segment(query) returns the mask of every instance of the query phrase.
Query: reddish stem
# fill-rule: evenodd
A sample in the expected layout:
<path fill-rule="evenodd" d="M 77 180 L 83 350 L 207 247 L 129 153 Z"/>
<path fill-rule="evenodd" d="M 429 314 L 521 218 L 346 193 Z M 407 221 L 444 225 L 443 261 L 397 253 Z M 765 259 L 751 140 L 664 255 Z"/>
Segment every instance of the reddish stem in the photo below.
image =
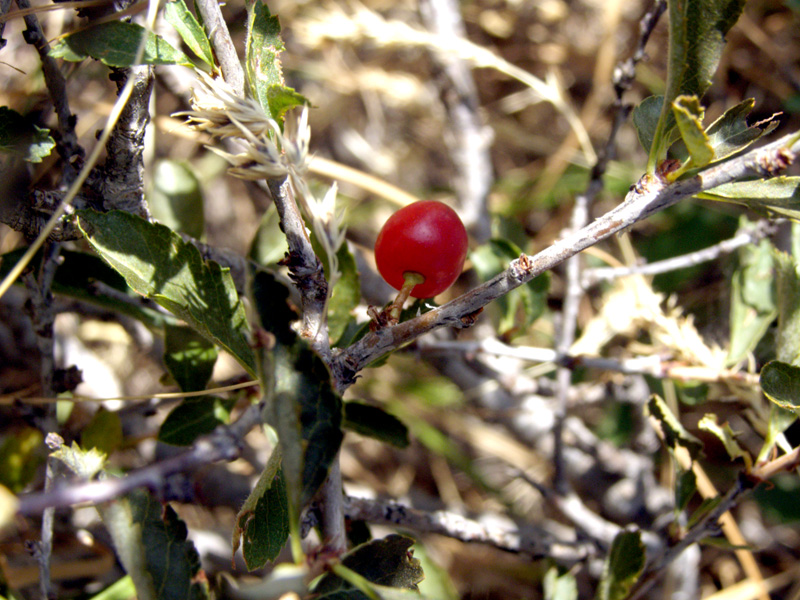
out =
<path fill-rule="evenodd" d="M 416 272 L 408 271 L 404 273 L 404 283 L 393 303 L 388 306 L 386 311 L 390 318 L 394 323 L 399 322 L 400 316 L 404 305 L 411 293 L 414 287 L 424 282 L 425 280 L 424 276 Z"/>

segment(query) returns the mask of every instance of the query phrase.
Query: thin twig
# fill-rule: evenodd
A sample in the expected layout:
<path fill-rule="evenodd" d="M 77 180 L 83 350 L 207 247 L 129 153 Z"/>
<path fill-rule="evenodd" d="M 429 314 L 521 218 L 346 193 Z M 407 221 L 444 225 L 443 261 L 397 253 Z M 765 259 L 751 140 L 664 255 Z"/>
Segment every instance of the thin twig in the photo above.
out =
<path fill-rule="evenodd" d="M 686 268 L 714 260 L 724 255 L 729 254 L 746 245 L 756 244 L 774 230 L 774 224 L 763 220 L 741 230 L 733 237 L 706 248 L 694 252 L 653 263 L 620 267 L 608 267 L 589 269 L 583 272 L 582 283 L 583 287 L 587 288 L 597 283 L 631 275 L 655 275 Z"/>
<path fill-rule="evenodd" d="M 83 157 L 85 151 L 79 146 L 75 128 L 77 119 L 70 109 L 66 88 L 66 81 L 59 68 L 57 61 L 49 55 L 50 47 L 38 21 L 36 14 L 27 14 L 24 18 L 27 29 L 23 35 L 27 43 L 33 45 L 39 54 L 46 86 L 54 107 L 60 130 L 60 138 L 58 147 L 64 161 L 64 180 L 67 185 L 71 184 L 77 173 L 76 167 L 80 168 L 80 163 L 76 164 L 72 161 Z M 28 0 L 16 0 L 17 5 L 21 11 L 30 8 Z"/>
<path fill-rule="evenodd" d="M 326 306 L 328 285 L 325 279 L 323 265 L 315 254 L 307 234 L 305 224 L 292 194 L 292 189 L 287 179 L 269 179 L 267 182 L 280 219 L 281 228 L 287 239 L 289 251 L 285 262 L 289 268 L 291 277 L 301 294 L 303 323 L 301 335 L 309 341 L 314 349 L 326 362 L 330 362 L 330 344 L 327 333 L 326 314 Z"/>
<path fill-rule="evenodd" d="M 729 490 L 716 506 L 703 517 L 696 525 L 691 528 L 681 540 L 666 549 L 658 556 L 648 564 L 642 577 L 637 584 L 636 590 L 629 599 L 636 600 L 645 597 L 648 592 L 654 584 L 661 571 L 670 564 L 689 546 L 718 531 L 720 518 L 737 504 L 743 494 L 753 488 L 753 482 L 741 475 L 734 486 Z"/>
<path fill-rule="evenodd" d="M 344 501 L 345 516 L 353 520 L 364 520 L 370 523 L 396 526 L 420 533 L 434 533 L 467 542 L 488 544 L 505 551 L 529 554 L 536 558 L 545 557 L 564 565 L 570 565 L 595 555 L 595 549 L 592 544 L 581 542 L 567 542 L 559 540 L 543 528 L 527 525 L 523 528 L 498 515 L 485 515 L 481 520 L 470 518 L 450 511 L 436 511 L 428 512 L 408 507 L 396 501 L 367 499 L 345 496 Z"/>
<path fill-rule="evenodd" d="M 188 451 L 176 456 L 130 472 L 123 477 L 74 484 L 46 492 L 19 495 L 19 514 L 30 516 L 40 514 L 49 507 L 60 508 L 80 504 L 97 504 L 118 498 L 139 487 L 146 487 L 154 491 L 163 489 L 167 476 L 178 473 L 187 473 L 206 464 L 223 460 L 231 461 L 239 456 L 243 437 L 255 426 L 261 422 L 261 407 L 251 403 L 234 424 L 218 426 L 211 434 L 199 438 Z"/>
<path fill-rule="evenodd" d="M 505 271 L 489 281 L 446 304 L 405 322 L 370 333 L 351 346 L 335 354 L 331 365 L 339 388 L 343 390 L 354 382 L 355 375 L 370 362 L 434 329 L 447 326 L 460 328 L 467 327 L 473 323 L 478 312 L 489 303 L 596 243 L 628 228 L 640 221 L 704 190 L 747 177 L 774 177 L 800 154 L 800 140 L 796 134 L 789 134 L 767 145 L 710 168 L 693 177 L 668 184 L 657 177 L 645 176 L 628 194 L 624 202 L 582 229 L 571 234 L 534 256 L 523 255 L 512 263 Z"/>

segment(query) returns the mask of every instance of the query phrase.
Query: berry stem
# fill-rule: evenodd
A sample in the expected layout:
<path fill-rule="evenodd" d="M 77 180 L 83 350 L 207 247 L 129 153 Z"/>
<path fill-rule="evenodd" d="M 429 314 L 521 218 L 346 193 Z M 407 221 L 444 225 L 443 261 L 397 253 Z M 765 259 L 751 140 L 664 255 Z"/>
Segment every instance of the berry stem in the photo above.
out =
<path fill-rule="evenodd" d="M 399 322 L 400 316 L 404 305 L 411 293 L 414 287 L 424 282 L 426 278 L 419 273 L 411 271 L 407 271 L 403 273 L 404 281 L 403 285 L 394 301 L 387 308 L 387 312 L 390 318 L 394 323 Z"/>

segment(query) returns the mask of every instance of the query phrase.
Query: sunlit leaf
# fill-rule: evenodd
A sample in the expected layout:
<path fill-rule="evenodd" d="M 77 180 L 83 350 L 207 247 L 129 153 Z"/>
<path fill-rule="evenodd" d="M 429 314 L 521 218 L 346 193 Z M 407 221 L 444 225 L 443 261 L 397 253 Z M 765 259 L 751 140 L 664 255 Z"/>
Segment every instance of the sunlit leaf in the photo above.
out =
<path fill-rule="evenodd" d="M 774 178 L 735 182 L 719 186 L 707 191 L 697 194 L 698 198 L 716 201 L 728 202 L 742 205 L 757 211 L 770 213 L 796 220 L 800 220 L 800 177 L 792 176 L 780 176 Z"/>
<path fill-rule="evenodd" d="M 155 301 L 232 354 L 251 374 L 255 373 L 254 357 L 247 338 L 248 325 L 244 309 L 228 270 L 211 261 L 204 261 L 197 248 L 163 225 L 154 224 L 121 210 L 102 213 L 90 210 L 76 211 L 79 226 L 95 251 L 125 278 L 128 284 L 137 292 Z"/>
<path fill-rule="evenodd" d="M 725 36 L 738 19 L 743 9 L 745 0 L 668 0 L 669 20 L 669 42 L 667 76 L 665 99 L 650 149 L 647 172 L 653 173 L 657 163 L 664 159 L 671 142 L 676 123 L 672 110 L 672 103 L 680 94 L 701 98 L 710 86 L 718 65 L 725 42 Z"/>
<path fill-rule="evenodd" d="M 107 456 L 120 447 L 123 440 L 123 431 L 121 419 L 116 412 L 109 411 L 102 407 L 94 414 L 88 425 L 83 428 L 81 432 L 81 447 L 87 450 L 94 448 Z"/>
<path fill-rule="evenodd" d="M 745 464 L 746 471 L 750 471 L 753 463 L 752 458 L 749 453 L 741 447 L 735 438 L 735 433 L 731 430 L 730 426 L 727 422 L 722 425 L 718 424 L 716 415 L 712 414 L 705 414 L 698 424 L 698 428 L 715 436 L 724 446 L 731 460 L 742 458 Z"/>
<path fill-rule="evenodd" d="M 33 124 L 21 114 L 5 106 L 0 106 L 0 153 L 12 154 L 20 157 L 26 161 L 33 163 L 38 163 L 51 154 L 55 146 L 55 140 L 51 137 L 49 129 L 43 129 Z"/>
<path fill-rule="evenodd" d="M 570 573 L 560 573 L 558 567 L 551 567 L 546 573 L 543 581 L 544 593 L 544 600 L 578 600 L 578 595 L 577 582 L 574 576 Z"/>
<path fill-rule="evenodd" d="M 705 130 L 709 141 L 714 150 L 715 160 L 723 159 L 748 147 L 755 141 L 774 130 L 779 124 L 775 115 L 752 125 L 747 125 L 747 117 L 755 105 L 755 100 L 750 98 L 729 109 Z"/>
<path fill-rule="evenodd" d="M 45 456 L 43 450 L 43 437 L 40 431 L 32 427 L 21 427 L 14 430 L 9 430 L 4 434 L 0 448 L 0 484 L 13 492 L 21 492 L 36 474 L 38 468 L 44 460 Z"/>
<path fill-rule="evenodd" d="M 693 458 L 702 450 L 702 443 L 698 438 L 687 431 L 669 408 L 664 400 L 657 395 L 653 395 L 647 405 L 650 416 L 657 420 L 664 436 L 664 440 L 667 447 L 673 450 L 679 445 L 684 447 L 689 451 Z"/>
<path fill-rule="evenodd" d="M 111 67 L 131 67 L 137 64 L 154 65 L 168 65 L 175 64 L 192 67 L 192 63 L 182 51 L 176 49 L 158 35 L 146 31 L 142 26 L 118 20 L 115 20 L 92 26 L 61 38 L 53 45 L 49 55 L 53 57 L 75 62 L 90 58 L 94 58 Z M 147 38 L 144 54 L 140 63 L 136 63 L 136 53 L 141 40 L 146 34 Z"/>
<path fill-rule="evenodd" d="M 188 8 L 183 0 L 168 1 L 164 8 L 164 17 L 177 31 L 186 45 L 200 58 L 207 64 L 213 68 L 215 64 L 213 53 L 209 40 L 200 24 Z"/>
<path fill-rule="evenodd" d="M 704 110 L 695 96 L 679 96 L 673 103 L 672 109 L 683 142 L 691 160 L 690 165 L 698 167 L 704 166 L 711 162 L 714 157 L 714 151 L 703 129 Z"/>

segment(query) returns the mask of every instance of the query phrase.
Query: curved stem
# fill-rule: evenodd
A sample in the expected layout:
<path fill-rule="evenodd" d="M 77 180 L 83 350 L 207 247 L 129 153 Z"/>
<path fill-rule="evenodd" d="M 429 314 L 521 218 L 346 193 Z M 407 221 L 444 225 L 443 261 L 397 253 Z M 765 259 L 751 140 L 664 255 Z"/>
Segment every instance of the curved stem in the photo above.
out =
<path fill-rule="evenodd" d="M 408 271 L 403 274 L 404 278 L 404 283 L 393 303 L 386 310 L 393 322 L 399 322 L 400 316 L 404 305 L 414 288 L 418 285 L 424 283 L 426 277 L 416 272 Z"/>

